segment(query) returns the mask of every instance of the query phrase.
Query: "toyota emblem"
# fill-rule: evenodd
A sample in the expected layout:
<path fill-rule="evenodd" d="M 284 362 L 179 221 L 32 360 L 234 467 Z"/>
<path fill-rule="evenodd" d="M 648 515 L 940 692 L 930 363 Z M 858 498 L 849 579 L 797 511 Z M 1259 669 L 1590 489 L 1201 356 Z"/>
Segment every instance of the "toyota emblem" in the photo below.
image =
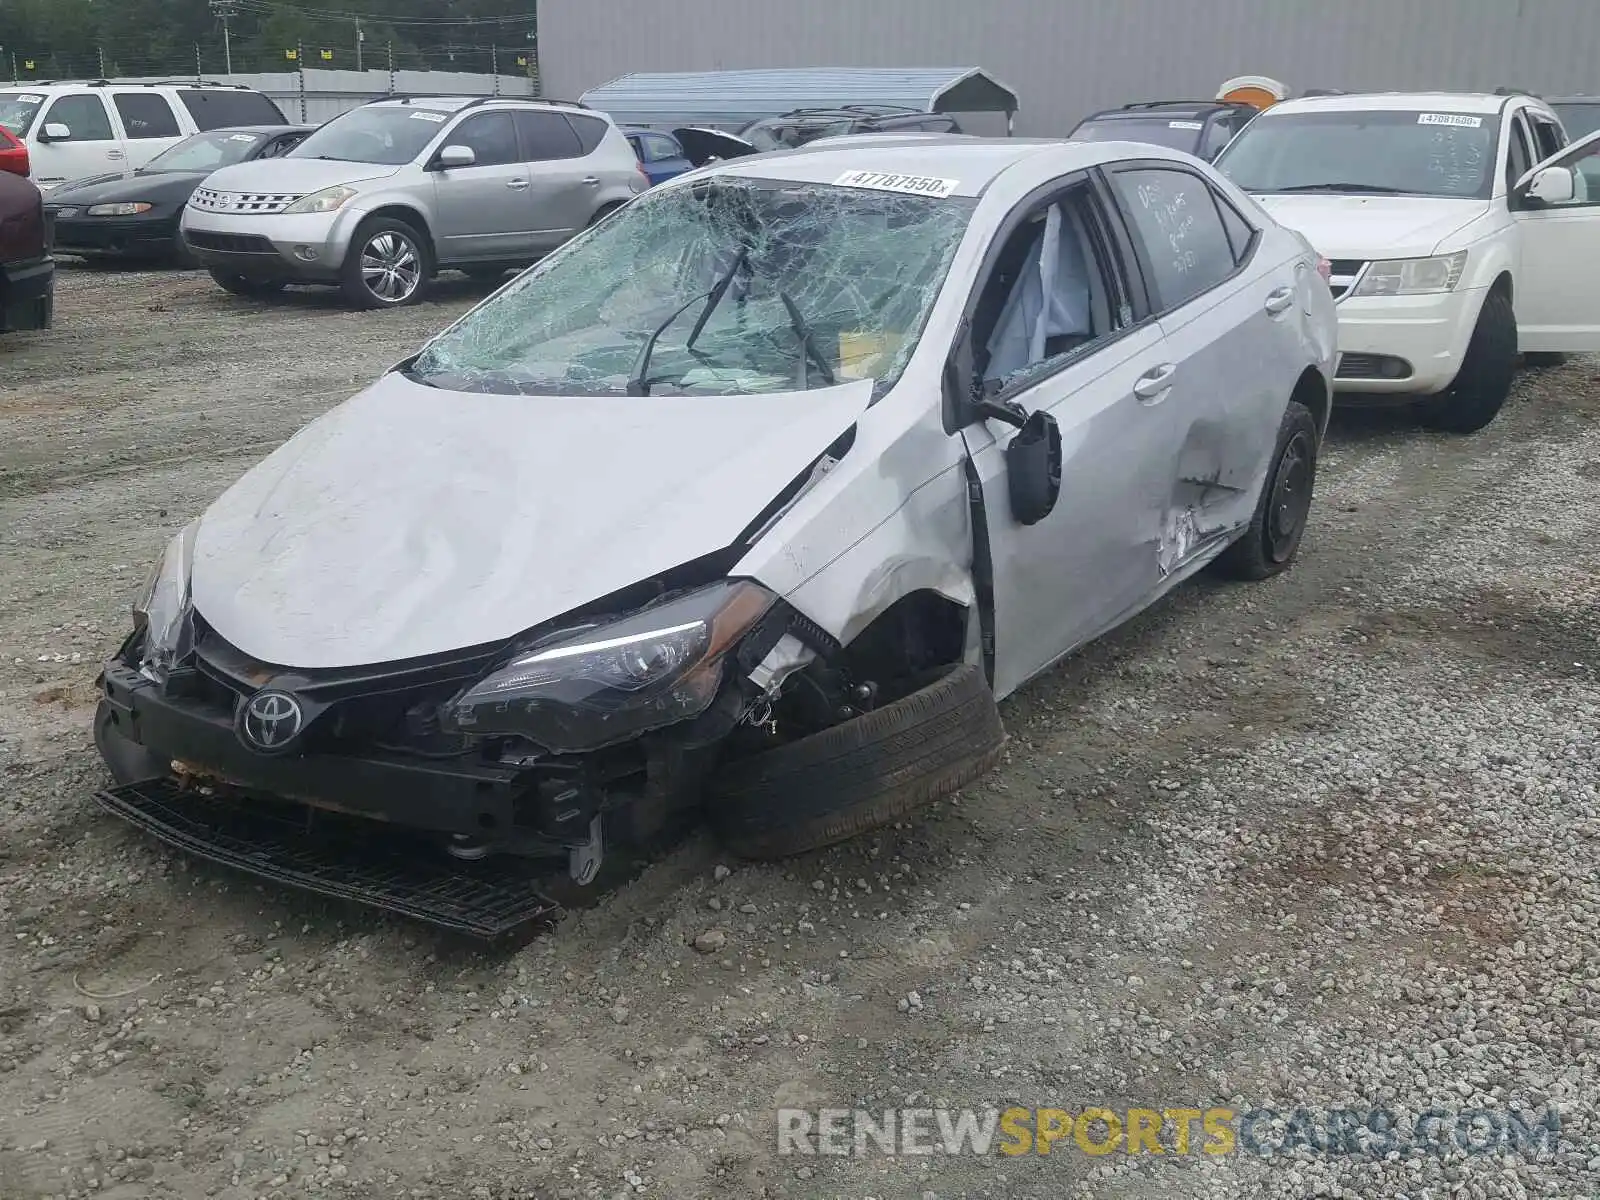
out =
<path fill-rule="evenodd" d="M 247 746 L 261 753 L 276 753 L 287 749 L 302 731 L 305 721 L 304 711 L 299 701 L 292 695 L 279 691 L 263 691 L 250 698 L 242 708 L 239 725 L 240 736 Z"/>

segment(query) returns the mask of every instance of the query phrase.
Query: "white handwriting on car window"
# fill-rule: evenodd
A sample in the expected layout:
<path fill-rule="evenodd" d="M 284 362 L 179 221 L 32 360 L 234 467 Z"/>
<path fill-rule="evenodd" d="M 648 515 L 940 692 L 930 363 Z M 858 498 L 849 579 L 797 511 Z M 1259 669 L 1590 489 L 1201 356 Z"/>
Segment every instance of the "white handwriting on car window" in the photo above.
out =
<path fill-rule="evenodd" d="M 1143 208 L 1151 213 L 1161 234 L 1167 241 L 1172 254 L 1172 268 L 1179 276 L 1185 276 L 1198 262 L 1195 252 L 1186 245 L 1186 238 L 1194 223 L 1194 217 L 1187 207 L 1187 197 L 1182 190 L 1168 191 L 1158 184 L 1142 183 L 1136 187 L 1136 193 Z"/>

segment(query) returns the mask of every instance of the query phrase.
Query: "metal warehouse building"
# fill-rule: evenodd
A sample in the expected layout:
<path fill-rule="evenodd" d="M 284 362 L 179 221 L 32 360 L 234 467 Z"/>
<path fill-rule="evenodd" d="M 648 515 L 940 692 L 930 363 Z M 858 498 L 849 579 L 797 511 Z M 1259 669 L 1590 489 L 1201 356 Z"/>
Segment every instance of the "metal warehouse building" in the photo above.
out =
<path fill-rule="evenodd" d="M 625 74 L 772 67 L 983 67 L 1022 98 L 1015 132 L 1027 135 L 1062 135 L 1090 110 L 1140 99 L 1210 97 L 1228 77 L 1253 74 L 1279 78 L 1291 88 L 1490 90 L 1513 85 L 1549 95 L 1600 92 L 1600 0 L 639 0 L 538 0 L 539 63 L 546 95 L 573 97 Z"/>

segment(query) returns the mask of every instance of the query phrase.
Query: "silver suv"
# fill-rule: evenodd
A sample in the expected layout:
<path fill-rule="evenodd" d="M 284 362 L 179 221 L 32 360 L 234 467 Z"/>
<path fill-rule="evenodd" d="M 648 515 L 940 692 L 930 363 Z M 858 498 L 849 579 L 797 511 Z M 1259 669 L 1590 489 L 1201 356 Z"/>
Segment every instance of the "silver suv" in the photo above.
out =
<path fill-rule="evenodd" d="M 571 103 L 488 97 L 416 97 L 376 100 L 330 120 L 283 157 L 225 167 L 209 176 L 188 201 L 180 225 L 183 239 L 220 286 L 237 295 L 266 295 L 294 282 L 335 284 L 359 308 L 395 307 L 419 301 L 437 270 L 450 267 L 489 281 L 542 256 L 644 190 L 648 183 L 626 138 L 606 115 Z"/>

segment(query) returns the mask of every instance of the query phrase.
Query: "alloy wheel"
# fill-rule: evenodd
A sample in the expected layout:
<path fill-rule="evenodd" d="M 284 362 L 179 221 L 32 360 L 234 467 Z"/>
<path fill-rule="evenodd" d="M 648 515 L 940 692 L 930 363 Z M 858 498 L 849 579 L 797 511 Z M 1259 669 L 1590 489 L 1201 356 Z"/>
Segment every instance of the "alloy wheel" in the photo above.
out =
<path fill-rule="evenodd" d="M 386 229 L 368 241 L 361 251 L 360 266 L 363 284 L 375 298 L 387 305 L 399 304 L 410 298 L 420 284 L 422 271 L 421 256 L 415 244 L 398 232 Z"/>

